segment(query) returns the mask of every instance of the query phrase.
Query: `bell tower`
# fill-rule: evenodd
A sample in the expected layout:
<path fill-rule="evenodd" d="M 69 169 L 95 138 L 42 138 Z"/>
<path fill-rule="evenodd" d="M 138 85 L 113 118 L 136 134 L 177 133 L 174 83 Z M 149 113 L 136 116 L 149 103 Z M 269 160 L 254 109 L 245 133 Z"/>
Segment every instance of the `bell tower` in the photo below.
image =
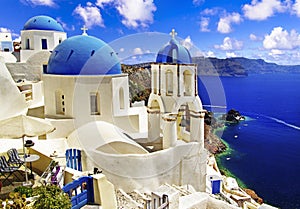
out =
<path fill-rule="evenodd" d="M 204 118 L 205 110 L 203 110 L 201 101 L 198 95 L 197 84 L 197 65 L 192 63 L 192 60 L 189 51 L 176 40 L 176 33 L 174 29 L 170 32 L 171 40 L 158 53 L 156 63 L 151 65 L 151 92 L 148 103 L 149 127 L 148 137 L 150 141 L 162 140 L 162 147 L 165 149 L 176 145 L 178 139 L 186 142 L 199 142 L 202 147 L 204 146 Z"/>

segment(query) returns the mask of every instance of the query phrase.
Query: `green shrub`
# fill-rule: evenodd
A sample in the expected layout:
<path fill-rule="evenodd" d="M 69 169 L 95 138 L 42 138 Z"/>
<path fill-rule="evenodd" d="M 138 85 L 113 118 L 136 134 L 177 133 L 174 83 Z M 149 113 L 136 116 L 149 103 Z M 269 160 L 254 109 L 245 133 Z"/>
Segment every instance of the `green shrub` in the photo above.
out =
<path fill-rule="evenodd" d="M 33 191 L 34 190 L 30 187 L 22 186 L 18 186 L 20 187 L 16 187 L 14 190 L 14 192 L 16 192 L 20 193 L 21 197 L 23 194 L 26 195 L 26 197 L 32 197 Z"/>
<path fill-rule="evenodd" d="M 69 196 L 65 193 L 56 185 L 46 185 L 48 186 L 43 186 L 34 188 L 33 192 L 33 196 L 37 196 L 33 204 L 33 208 L 36 209 L 70 209 L 72 205 Z"/>

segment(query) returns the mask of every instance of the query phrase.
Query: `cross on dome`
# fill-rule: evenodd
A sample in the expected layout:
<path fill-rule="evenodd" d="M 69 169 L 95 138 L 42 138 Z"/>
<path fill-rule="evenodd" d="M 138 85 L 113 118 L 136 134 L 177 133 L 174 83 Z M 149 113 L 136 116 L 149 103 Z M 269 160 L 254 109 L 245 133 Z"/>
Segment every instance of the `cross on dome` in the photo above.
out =
<path fill-rule="evenodd" d="M 171 33 L 170 31 L 170 35 L 173 37 L 171 38 L 176 38 L 174 37 L 178 34 L 175 32 L 175 29 L 172 29 Z"/>
<path fill-rule="evenodd" d="M 83 31 L 82 35 L 88 35 L 86 32 L 88 29 L 85 25 L 80 29 Z"/>

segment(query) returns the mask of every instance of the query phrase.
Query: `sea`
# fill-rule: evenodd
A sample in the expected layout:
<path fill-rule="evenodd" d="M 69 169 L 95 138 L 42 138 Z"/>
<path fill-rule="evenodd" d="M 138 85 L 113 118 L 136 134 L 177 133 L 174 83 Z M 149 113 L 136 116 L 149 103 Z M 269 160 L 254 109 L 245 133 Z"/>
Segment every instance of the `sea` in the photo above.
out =
<path fill-rule="evenodd" d="M 271 74 L 251 74 L 246 77 L 232 77 L 200 76 L 198 80 L 198 92 L 205 109 L 214 112 L 217 118 L 231 109 L 238 110 L 242 115 L 246 116 L 246 120 L 236 124 L 226 124 L 225 128 L 216 132 L 228 145 L 229 149 L 223 154 L 218 156 L 219 167 L 223 167 L 227 169 L 249 188 L 254 190 L 266 203 L 282 209 L 300 209 L 300 74 L 280 73 L 273 73 Z"/>

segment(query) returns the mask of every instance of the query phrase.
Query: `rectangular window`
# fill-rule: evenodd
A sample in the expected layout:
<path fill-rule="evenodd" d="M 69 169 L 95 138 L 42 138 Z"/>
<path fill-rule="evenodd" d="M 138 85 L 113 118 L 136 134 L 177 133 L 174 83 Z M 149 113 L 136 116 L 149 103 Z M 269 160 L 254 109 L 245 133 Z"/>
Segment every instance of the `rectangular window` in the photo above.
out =
<path fill-rule="evenodd" d="M 47 39 L 41 39 L 42 45 L 42 49 L 46 50 L 47 48 L 48 50 L 47 43 Z"/>
<path fill-rule="evenodd" d="M 43 65 L 43 73 L 47 73 L 47 65 Z"/>
<path fill-rule="evenodd" d="M 65 115 L 65 107 L 64 96 L 60 90 L 56 90 L 55 93 L 55 100 L 56 110 L 56 114 L 63 115 Z"/>
<path fill-rule="evenodd" d="M 172 96 L 173 94 L 173 75 L 172 71 L 168 70 L 165 75 L 166 77 L 166 95 L 168 96 Z"/>
<path fill-rule="evenodd" d="M 156 94 L 157 94 L 157 73 L 155 70 L 153 73 L 153 93 Z"/>
<path fill-rule="evenodd" d="M 91 115 L 100 115 L 100 107 L 99 94 L 96 92 L 91 92 L 90 95 L 90 103 Z"/>
<path fill-rule="evenodd" d="M 25 42 L 26 46 L 25 44 L 25 49 L 30 49 L 30 39 L 26 39 L 26 44 Z"/>

